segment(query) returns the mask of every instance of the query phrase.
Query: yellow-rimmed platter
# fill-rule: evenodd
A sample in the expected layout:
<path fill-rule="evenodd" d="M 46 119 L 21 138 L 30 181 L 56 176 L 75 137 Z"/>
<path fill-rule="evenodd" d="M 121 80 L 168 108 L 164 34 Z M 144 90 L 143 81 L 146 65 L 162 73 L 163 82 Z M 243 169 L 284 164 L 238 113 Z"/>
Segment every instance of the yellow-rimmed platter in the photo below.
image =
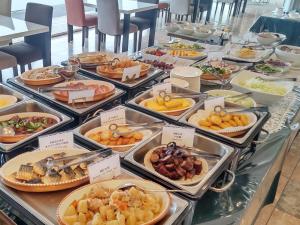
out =
<path fill-rule="evenodd" d="M 86 165 L 79 165 L 71 167 L 68 169 L 55 173 L 47 174 L 47 170 L 44 163 L 47 162 L 47 158 L 51 157 L 54 159 L 58 159 L 62 157 L 75 155 L 90 152 L 84 149 L 75 148 L 73 149 L 51 149 L 28 152 L 19 155 L 5 163 L 0 169 L 0 173 L 2 181 L 4 184 L 14 189 L 26 192 L 49 192 L 68 189 L 81 185 L 88 182 L 88 178 Z"/>
<path fill-rule="evenodd" d="M 142 141 L 147 140 L 152 135 L 152 131 L 149 129 L 147 129 L 139 131 L 133 131 L 140 128 L 141 127 L 130 127 L 120 124 L 122 125 L 118 125 L 117 132 L 124 133 L 128 133 L 125 135 L 121 135 L 118 137 L 114 137 L 113 133 L 114 132 L 109 129 L 109 126 L 103 126 L 94 128 L 88 131 L 84 134 L 85 137 L 102 145 L 104 145 L 114 150 L 115 151 L 121 152 L 125 152 L 132 148 L 134 146 Z"/>
<path fill-rule="evenodd" d="M 22 113 L 17 113 L 0 116 L 0 129 L 2 129 L 2 134 L 0 136 L 0 142 L 5 143 L 15 143 L 20 141 L 34 134 L 50 127 L 60 122 L 60 118 L 56 116 L 49 113 L 35 112 L 26 112 Z M 3 130 L 7 131 L 5 132 Z"/>
<path fill-rule="evenodd" d="M 156 224 L 165 217 L 169 210 L 171 202 L 170 195 L 164 191 L 165 189 L 159 185 L 150 181 L 135 179 L 114 179 L 112 180 L 104 181 L 88 185 L 74 191 L 64 198 L 61 202 L 57 210 L 57 218 L 60 225 L 70 225 L 80 221 L 82 225 L 93 224 L 99 224 L 103 223 L 108 224 L 121 224 L 128 225 L 135 221 L 134 224 L 149 225 Z M 137 186 L 124 190 L 117 189 L 126 184 L 133 184 Z M 161 190 L 162 191 L 151 192 L 147 192 L 147 189 Z M 132 204 L 133 200 L 135 203 L 134 207 Z"/>

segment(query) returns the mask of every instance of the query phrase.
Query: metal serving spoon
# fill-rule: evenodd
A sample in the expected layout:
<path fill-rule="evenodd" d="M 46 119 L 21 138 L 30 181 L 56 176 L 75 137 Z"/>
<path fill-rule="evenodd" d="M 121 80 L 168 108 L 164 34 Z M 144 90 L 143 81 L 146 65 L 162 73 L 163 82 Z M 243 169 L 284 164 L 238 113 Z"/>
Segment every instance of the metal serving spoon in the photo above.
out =
<path fill-rule="evenodd" d="M 132 187 L 139 189 L 145 192 L 162 192 L 177 193 L 175 192 L 180 193 L 189 193 L 188 191 L 179 189 L 171 189 L 173 190 L 167 189 L 162 190 L 160 189 L 148 189 L 148 188 L 146 189 L 137 185 L 133 183 L 125 183 L 117 187 L 117 190 L 121 190 L 124 191 L 130 189 Z"/>
<path fill-rule="evenodd" d="M 297 78 L 268 78 L 256 77 L 255 79 L 268 82 L 285 81 L 297 81 Z"/>
<path fill-rule="evenodd" d="M 165 122 L 163 121 L 156 121 L 158 122 L 148 123 L 133 124 L 129 124 L 121 125 L 122 126 L 115 124 L 110 124 L 109 127 L 109 131 L 110 129 L 113 133 L 113 137 L 118 138 L 118 137 L 128 135 L 134 132 L 135 132 L 148 129 L 161 127 L 165 125 Z M 130 127 L 138 127 L 140 128 L 136 129 L 126 132 L 119 132 L 117 129 L 120 127 L 125 127 L 123 126 Z"/>

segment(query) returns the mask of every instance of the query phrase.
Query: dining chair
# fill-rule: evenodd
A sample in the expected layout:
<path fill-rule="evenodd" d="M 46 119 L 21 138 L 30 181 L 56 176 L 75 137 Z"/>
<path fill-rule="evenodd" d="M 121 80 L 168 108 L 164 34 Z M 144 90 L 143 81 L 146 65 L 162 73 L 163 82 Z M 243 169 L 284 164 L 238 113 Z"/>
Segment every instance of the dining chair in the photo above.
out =
<path fill-rule="evenodd" d="M 12 1 L 10 0 L 1 0 L 0 6 L 1 4 L 0 11 L 0 15 L 4 16 L 11 17 L 11 5 Z M 11 43 L 11 40 L 7 41 L 2 41 L 0 42 L 0 46 L 7 45 Z"/>
<path fill-rule="evenodd" d="M 170 0 L 159 0 L 158 7 L 162 15 L 162 19 L 164 16 L 165 13 L 165 22 L 167 22 L 169 18 L 170 8 Z M 159 14 L 158 15 L 159 17 Z"/>
<path fill-rule="evenodd" d="M 171 15 L 174 14 L 179 17 L 178 18 L 179 20 L 183 20 L 183 16 L 186 16 L 186 18 L 190 15 L 192 14 L 191 6 L 192 0 L 171 0 L 170 5 L 170 13 Z"/>
<path fill-rule="evenodd" d="M 17 64 L 19 64 L 21 69 L 22 74 L 25 70 L 25 65 L 28 65 L 28 68 L 31 69 L 31 63 L 38 60 L 43 60 L 43 66 L 51 66 L 51 32 L 53 11 L 53 7 L 51 6 L 35 3 L 27 3 L 25 15 L 25 21 L 34 23 L 46 26 L 49 28 L 49 31 L 44 33 L 32 35 L 24 38 L 24 41 L 11 45 L 0 48 L 0 51 L 7 53 L 14 56 L 17 60 Z"/>
<path fill-rule="evenodd" d="M 88 38 L 89 31 L 89 27 L 91 27 L 95 26 L 95 30 L 96 29 L 97 23 L 97 15 L 95 14 L 87 14 L 85 13 L 83 0 L 65 0 L 66 11 L 67 13 L 68 34 L 68 41 L 69 43 L 73 41 L 73 26 L 82 27 L 82 46 L 84 46 L 85 40 L 85 38 Z"/>
<path fill-rule="evenodd" d="M 14 74 L 14 76 L 17 76 L 18 74 L 17 63 L 17 59 L 13 56 L 6 53 L 0 51 L 0 81 L 2 84 L 2 70 L 5 69 L 9 68 L 13 68 Z"/>
<path fill-rule="evenodd" d="M 215 16 L 218 8 L 219 3 L 221 3 L 221 7 L 220 14 L 223 14 L 224 9 L 226 4 L 229 4 L 229 11 L 228 16 L 230 17 L 232 10 L 234 4 L 238 4 L 236 2 L 236 0 L 217 0 L 216 5 L 215 12 L 214 14 Z"/>
<path fill-rule="evenodd" d="M 7 17 L 11 17 L 11 2 L 13 1 L 9 0 L 1 0 L 0 15 L 7 16 Z"/>
<path fill-rule="evenodd" d="M 98 50 L 100 50 L 100 46 L 102 41 L 105 37 L 106 35 L 110 35 L 115 37 L 114 46 L 114 51 L 116 54 L 119 50 L 121 41 L 121 37 L 124 33 L 124 21 L 120 19 L 120 13 L 119 9 L 118 0 L 97 0 L 98 23 Z M 136 51 L 138 27 L 135 25 L 131 23 L 130 26 L 130 33 L 134 33 L 134 52 Z"/>
<path fill-rule="evenodd" d="M 149 29 L 153 26 L 153 18 L 156 18 L 157 12 L 156 8 L 155 10 L 151 10 L 142 12 L 137 12 L 134 17 L 131 17 L 131 22 L 137 26 L 139 31 L 138 46 L 138 51 L 142 50 L 141 49 L 141 45 L 142 41 L 143 33 L 144 30 Z M 136 0 L 139 2 L 144 2 L 148 3 L 157 4 L 159 3 L 159 0 Z"/>
<path fill-rule="evenodd" d="M 207 11 L 207 14 L 210 9 L 210 5 L 213 4 L 210 2 L 214 0 L 201 0 L 199 3 L 198 10 L 199 8 L 199 21 L 201 21 L 202 20 L 203 12 Z"/>

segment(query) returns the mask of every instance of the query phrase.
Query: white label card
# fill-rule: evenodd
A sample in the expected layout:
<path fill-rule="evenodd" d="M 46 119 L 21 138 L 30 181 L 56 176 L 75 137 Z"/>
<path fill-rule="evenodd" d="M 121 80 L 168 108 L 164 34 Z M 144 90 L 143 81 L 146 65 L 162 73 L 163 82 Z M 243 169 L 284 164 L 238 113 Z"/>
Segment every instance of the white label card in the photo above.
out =
<path fill-rule="evenodd" d="M 163 83 L 153 86 L 153 96 L 159 96 L 159 93 L 163 91 L 165 91 L 167 93 L 172 93 L 172 87 L 171 83 Z"/>
<path fill-rule="evenodd" d="M 129 80 L 136 79 L 140 77 L 141 67 L 141 65 L 137 65 L 139 66 L 135 66 L 127 68 L 124 69 L 122 78 L 122 82 Z"/>
<path fill-rule="evenodd" d="M 120 175 L 121 174 L 120 159 L 118 154 L 117 154 L 110 156 L 95 162 L 87 166 L 90 182 L 90 183 L 94 183 L 99 181 L 111 179 Z"/>
<path fill-rule="evenodd" d="M 88 89 L 86 90 L 71 91 L 67 92 L 69 93 L 68 103 L 76 102 L 76 100 L 88 100 L 94 97 L 95 93 L 95 89 Z"/>
<path fill-rule="evenodd" d="M 74 147 L 74 142 L 73 133 L 70 131 L 66 132 L 64 132 L 41 136 L 38 138 L 39 142 L 39 148 L 40 150 L 55 149 L 59 149 L 63 148 L 70 149 Z"/>
<path fill-rule="evenodd" d="M 101 112 L 100 117 L 101 121 L 101 125 L 104 126 L 112 124 L 125 124 L 126 122 L 126 116 L 125 109 L 123 108 L 116 108 L 118 109 L 108 110 L 110 111 Z"/>
<path fill-rule="evenodd" d="M 180 146 L 193 147 L 194 137 L 195 133 L 195 129 L 191 128 L 180 127 L 174 126 L 164 126 L 162 132 L 162 144 L 165 145 L 171 142 L 175 142 L 176 144 Z"/>
<path fill-rule="evenodd" d="M 217 97 L 215 98 L 214 98 L 207 100 L 204 101 L 204 105 L 205 111 L 212 112 L 213 112 L 215 107 L 217 106 L 221 106 L 223 109 L 225 105 L 225 98 L 223 97 Z"/>

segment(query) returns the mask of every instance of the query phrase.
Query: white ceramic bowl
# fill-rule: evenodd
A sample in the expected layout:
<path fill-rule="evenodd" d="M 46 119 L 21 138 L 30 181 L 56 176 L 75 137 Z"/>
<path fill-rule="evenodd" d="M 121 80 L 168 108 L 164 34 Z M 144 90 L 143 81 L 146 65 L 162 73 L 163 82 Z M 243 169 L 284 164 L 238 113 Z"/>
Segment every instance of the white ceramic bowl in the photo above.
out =
<path fill-rule="evenodd" d="M 257 35 L 257 40 L 260 44 L 265 45 L 270 45 L 274 43 L 275 42 L 280 40 L 280 38 L 274 34 L 269 32 L 262 32 Z"/>
<path fill-rule="evenodd" d="M 179 31 L 181 33 L 186 35 L 190 35 L 194 33 L 194 28 L 191 26 L 180 26 Z"/>
<path fill-rule="evenodd" d="M 171 33 L 173 33 L 177 31 L 178 31 L 179 28 L 177 24 L 169 23 L 170 24 L 166 24 L 166 30 Z"/>
<path fill-rule="evenodd" d="M 211 36 L 212 35 L 212 31 L 208 29 L 204 28 L 196 28 L 194 31 L 194 35 L 202 39 L 205 39 Z"/>
<path fill-rule="evenodd" d="M 239 72 L 231 81 L 231 85 L 233 86 L 233 90 L 244 93 L 247 92 L 251 91 L 253 99 L 258 103 L 266 105 L 271 105 L 278 102 L 285 96 L 290 92 L 291 92 L 294 86 L 294 82 L 283 81 L 279 81 L 273 82 L 275 86 L 276 85 L 277 85 L 286 89 L 286 93 L 283 95 L 278 95 L 265 92 L 262 91 L 257 89 L 250 88 L 243 86 L 243 82 L 244 83 L 251 79 L 256 77 L 260 77 L 266 79 L 272 79 L 273 77 L 260 74 L 260 73 L 251 72 L 251 71 L 244 70 L 244 71 Z"/>
<path fill-rule="evenodd" d="M 296 67 L 300 67 L 300 51 L 300 47 L 293 46 L 289 45 L 280 45 L 276 47 L 275 52 L 276 56 L 283 61 L 288 62 L 292 64 L 292 66 Z M 286 47 L 294 49 L 298 51 L 299 51 L 299 54 L 298 54 L 291 52 L 286 51 L 282 49 L 282 48 Z"/>
<path fill-rule="evenodd" d="M 203 72 L 199 69 L 194 67 L 184 66 L 177 66 L 179 67 L 175 67 L 172 71 L 171 69 L 170 76 L 172 78 L 176 78 L 187 81 L 189 84 L 189 88 L 192 90 L 199 92 L 200 90 L 200 81 L 202 73 Z"/>

